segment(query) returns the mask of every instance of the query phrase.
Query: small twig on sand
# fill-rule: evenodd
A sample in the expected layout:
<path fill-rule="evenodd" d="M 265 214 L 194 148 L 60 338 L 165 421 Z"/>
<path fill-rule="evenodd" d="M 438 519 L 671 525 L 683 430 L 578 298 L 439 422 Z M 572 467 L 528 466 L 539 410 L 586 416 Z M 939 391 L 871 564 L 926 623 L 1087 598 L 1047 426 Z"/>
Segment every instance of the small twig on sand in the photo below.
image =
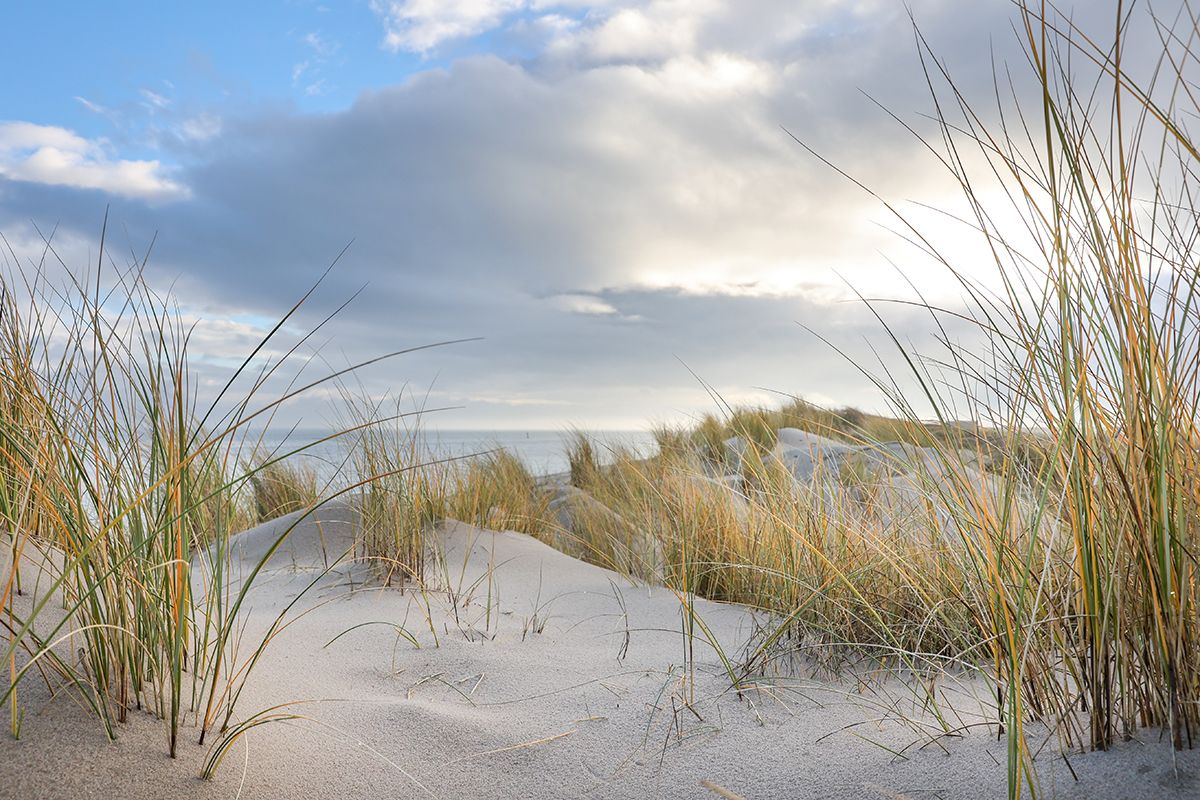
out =
<path fill-rule="evenodd" d="M 458 763 L 468 760 L 485 756 L 498 754 L 543 744 L 567 737 L 577 732 L 573 729 L 562 733 L 539 739 L 525 742 L 514 745 L 482 752 L 452 760 L 447 765 Z"/>
<path fill-rule="evenodd" d="M 700 786 L 727 800 L 745 800 L 742 796 L 735 793 L 709 780 L 705 779 L 700 781 Z"/>

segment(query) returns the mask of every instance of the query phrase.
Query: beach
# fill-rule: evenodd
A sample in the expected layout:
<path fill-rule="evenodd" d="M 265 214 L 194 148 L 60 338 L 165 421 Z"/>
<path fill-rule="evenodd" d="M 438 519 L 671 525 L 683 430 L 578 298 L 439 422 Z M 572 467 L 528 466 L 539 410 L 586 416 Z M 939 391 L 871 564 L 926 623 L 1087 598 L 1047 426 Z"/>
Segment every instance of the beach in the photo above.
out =
<path fill-rule="evenodd" d="M 0 740 L 4 798 L 96 797 L 150 798 L 509 797 L 977 798 L 1006 796 L 1005 747 L 994 725 L 980 725 L 984 698 L 972 695 L 972 681 L 945 684 L 961 733 L 935 737 L 936 724 L 899 677 L 762 676 L 738 697 L 705 635 L 689 644 L 682 633 L 680 596 L 570 558 L 522 534 L 493 532 L 451 521 L 438 533 L 435 575 L 425 592 L 379 587 L 361 564 L 345 563 L 323 575 L 288 616 L 294 620 L 266 650 L 240 706 L 243 717 L 280 704 L 297 718 L 256 727 L 234 745 L 211 782 L 196 777 L 210 748 L 196 745 L 197 728 L 186 725 L 178 759 L 167 758 L 162 725 L 144 713 L 134 714 L 112 743 L 70 696 L 25 698 L 26 717 L 21 741 Z M 1176 754 L 1150 734 L 1145 741 L 1121 744 L 1110 753 L 1070 754 L 1070 770 L 1049 744 L 1037 762 L 1046 797 L 1121 798 L 1142 796 L 1150 785 L 1159 797 L 1192 797 L 1197 792 L 1195 751 Z M 327 568 L 327 560 L 353 545 L 353 510 L 335 504 L 296 528 L 256 581 L 247 620 L 247 642 Z M 690 599 L 694 611 L 729 655 L 740 652 L 756 630 L 755 615 L 740 606 Z M 288 517 L 234 537 L 243 568 L 258 560 Z M 420 646 L 397 633 L 400 625 Z"/>

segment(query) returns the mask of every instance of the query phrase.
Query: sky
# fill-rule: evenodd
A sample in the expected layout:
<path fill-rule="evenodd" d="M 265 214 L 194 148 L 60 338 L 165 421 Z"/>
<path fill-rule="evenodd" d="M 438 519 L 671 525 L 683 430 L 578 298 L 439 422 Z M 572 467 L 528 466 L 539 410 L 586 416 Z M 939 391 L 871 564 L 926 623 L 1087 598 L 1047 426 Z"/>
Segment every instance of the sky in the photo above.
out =
<path fill-rule="evenodd" d="M 1010 0 L 433 0 L 63 3 L 5 2 L 5 45 L 0 54 L 0 228 L 20 263 L 4 262 L 10 274 L 36 259 L 50 230 L 61 259 L 82 269 L 94 261 L 107 209 L 110 247 L 129 261 L 154 242 L 148 277 L 176 294 L 182 316 L 197 324 L 192 356 L 212 384 L 336 259 L 338 263 L 291 326 L 301 332 L 352 296 L 356 299 L 315 339 L 317 363 L 334 367 L 397 349 L 461 338 L 481 338 L 376 365 L 362 374 L 362 389 L 373 397 L 403 391 L 433 406 L 462 406 L 437 419 L 446 428 L 638 428 L 718 409 L 706 386 L 731 403 L 771 402 L 782 394 L 877 409 L 882 399 L 852 361 L 889 363 L 887 336 L 858 296 L 926 299 L 951 306 L 962 299 L 943 269 L 905 242 L 882 204 L 798 145 L 797 138 L 941 237 L 969 270 L 980 252 L 968 231 L 924 207 L 954 209 L 959 190 L 925 148 L 880 106 L 926 133 L 932 104 L 914 40 L 913 20 L 964 91 L 989 102 L 994 67 L 1023 70 Z M 886 319 L 905 341 L 928 342 L 931 322 L 915 308 L 889 304 Z M 1110 27 L 1116 4 L 1098 0 L 1067 8 L 1085 26 Z"/>

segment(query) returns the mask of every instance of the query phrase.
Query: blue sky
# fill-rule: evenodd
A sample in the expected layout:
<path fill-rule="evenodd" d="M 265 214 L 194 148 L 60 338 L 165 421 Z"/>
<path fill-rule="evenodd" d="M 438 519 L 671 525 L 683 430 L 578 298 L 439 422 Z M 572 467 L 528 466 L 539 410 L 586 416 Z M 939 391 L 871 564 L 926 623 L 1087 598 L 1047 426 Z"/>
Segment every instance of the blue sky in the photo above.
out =
<path fill-rule="evenodd" d="M 222 0 L 158 3 L 133 0 L 93 3 L 45 1 L 13 3 L 5 11 L 5 28 L 24 34 L 10 37 L 0 52 L 0 69 L 6 75 L 36 74 L 36 80 L 9 80 L 2 91 L 5 117 L 64 126 L 89 137 L 112 136 L 129 156 L 145 156 L 154 150 L 138 137 L 163 114 L 165 102 L 177 114 L 251 110 L 264 105 L 280 105 L 312 114 L 346 109 L 361 91 L 391 86 L 418 72 L 442 68 L 460 58 L 487 52 L 514 60 L 533 55 L 532 43 L 513 30 L 538 15 L 528 9 L 505 15 L 505 27 L 443 41 L 436 50 L 423 52 L 386 46 L 382 12 L 366 0 L 264 0 L 250 3 Z"/>
<path fill-rule="evenodd" d="M 399 82 L 415 71 L 435 67 L 445 59 L 383 48 L 379 16 L 364 2 L 323 3 L 296 1 L 152 3 L 120 0 L 102 3 L 24 2 L 11 4 L 5 14 L 7 30 L 25 32 L 10 38 L 0 53 L 0 69 L 6 75 L 36 75 L 36 80 L 6 80 L 3 92 L 4 116 L 70 128 L 86 136 L 111 136 L 121 142 L 124 152 L 136 157 L 153 150 L 138 138 L 165 110 L 158 104 L 167 102 L 175 114 L 249 110 L 266 105 L 283 105 L 307 112 L 327 112 L 347 107 L 359 91 Z"/>
<path fill-rule="evenodd" d="M 416 388 L 434 404 L 467 406 L 447 427 L 633 427 L 713 409 L 698 374 L 732 402 L 768 402 L 779 392 L 875 408 L 881 403 L 869 382 L 807 328 L 869 362 L 881 332 L 854 292 L 904 298 L 917 286 L 935 301 L 958 302 L 944 271 L 897 238 L 881 205 L 796 146 L 790 131 L 929 227 L 964 264 L 982 255 L 981 243 L 919 204 L 955 210 L 958 188 L 919 143 L 878 108 L 867 93 L 925 131 L 931 102 L 914 48 L 908 10 L 964 90 L 989 103 L 993 56 L 1020 71 L 1009 0 L 554 0 L 418 0 L 164 3 L 123 1 L 102 3 L 9 2 L 0 66 L 0 229 L 13 249 L 2 265 L 7 272 L 29 268 L 53 228 L 56 249 L 69 265 L 91 262 L 106 208 L 123 252 L 139 252 L 156 240 L 149 278 L 177 292 L 213 378 L 313 281 L 349 241 L 353 244 L 298 325 L 314 320 L 363 287 L 368 288 L 331 330 L 320 357 L 334 363 L 443 339 L 480 336 L 481 343 L 419 356 L 363 378 L 372 394 Z M 1107 1 L 1078 6 L 1078 21 L 1105 31 L 1116 5 Z M 918 342 L 929 335 L 929 319 L 898 309 L 892 324 Z"/>

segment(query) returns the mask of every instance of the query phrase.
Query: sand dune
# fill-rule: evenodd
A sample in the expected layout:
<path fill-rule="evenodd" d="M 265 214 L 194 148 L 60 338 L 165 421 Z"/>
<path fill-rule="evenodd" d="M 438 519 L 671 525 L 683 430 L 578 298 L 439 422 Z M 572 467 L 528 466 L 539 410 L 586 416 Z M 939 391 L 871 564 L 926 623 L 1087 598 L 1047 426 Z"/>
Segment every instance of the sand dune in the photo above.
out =
<path fill-rule="evenodd" d="M 521 534 L 490 532 L 451 522 L 440 534 L 432 591 L 420 592 L 378 588 L 361 564 L 335 565 L 297 605 L 298 618 L 267 651 L 238 710 L 244 715 L 290 700 L 303 719 L 260 726 L 234 747 L 214 781 L 196 778 L 205 753 L 190 728 L 179 760 L 169 761 L 162 726 L 143 714 L 121 728 L 118 742 L 106 741 L 97 723 L 64 694 L 50 700 L 29 681 L 23 739 L 0 739 L 0 796 L 27 799 L 64 797 L 173 798 L 508 797 L 976 798 L 1005 796 L 1005 749 L 994 728 L 972 727 L 965 736 L 924 744 L 911 727 L 888 720 L 887 703 L 912 719 L 925 720 L 896 680 L 884 691 L 856 691 L 856 682 L 774 677 L 741 697 L 731 692 L 715 650 L 701 638 L 694 641 L 691 668 L 686 664 L 680 600 L 669 590 L 632 585 L 614 573 L 577 561 Z M 1078 783 L 1050 744 L 1039 760 L 1045 797 L 1195 797 L 1196 754 L 1181 754 L 1176 775 L 1168 747 L 1152 740 L 1126 744 L 1113 753 L 1070 756 Z M 338 505 L 299 525 L 254 588 L 246 636 L 261 630 L 352 542 L 352 510 Z M 754 633 L 754 617 L 745 608 L 696 600 L 696 609 L 727 653 L 737 654 Z M 238 557 L 251 564 L 290 519 L 284 518 L 238 536 Z M 963 693 L 953 703 L 963 724 L 979 722 L 980 702 Z M 421 645 L 418 649 L 392 626 L 401 626 Z"/>

